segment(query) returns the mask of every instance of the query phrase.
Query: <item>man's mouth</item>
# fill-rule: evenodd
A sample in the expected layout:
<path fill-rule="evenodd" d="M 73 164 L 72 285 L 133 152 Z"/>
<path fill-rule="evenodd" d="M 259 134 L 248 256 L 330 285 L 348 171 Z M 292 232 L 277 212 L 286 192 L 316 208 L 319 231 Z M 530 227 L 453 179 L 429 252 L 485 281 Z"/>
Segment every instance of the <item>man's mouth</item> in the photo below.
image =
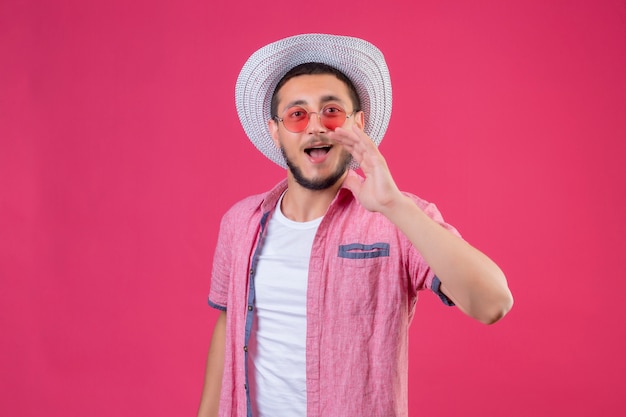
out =
<path fill-rule="evenodd" d="M 304 151 L 306 153 L 311 157 L 316 159 L 324 157 L 330 150 L 332 147 L 332 145 L 320 145 L 322 146 L 318 146 L 307 148 L 305 148 Z"/>

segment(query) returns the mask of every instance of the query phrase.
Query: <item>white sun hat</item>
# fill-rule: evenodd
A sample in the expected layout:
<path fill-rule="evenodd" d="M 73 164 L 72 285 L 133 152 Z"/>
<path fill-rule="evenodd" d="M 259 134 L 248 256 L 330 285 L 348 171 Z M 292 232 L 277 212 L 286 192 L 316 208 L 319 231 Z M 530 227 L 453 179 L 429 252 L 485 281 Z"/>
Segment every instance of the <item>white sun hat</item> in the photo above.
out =
<path fill-rule="evenodd" d="M 235 91 L 236 108 L 243 128 L 252 143 L 268 158 L 283 168 L 287 167 L 281 151 L 277 148 L 272 140 L 268 127 L 268 122 L 272 116 L 270 112 L 271 98 L 278 82 L 289 70 L 298 65 L 313 62 L 326 64 L 342 72 L 353 82 L 360 99 L 365 118 L 364 130 L 378 146 L 381 142 L 389 124 L 392 106 L 392 92 L 389 72 L 383 55 L 379 49 L 372 44 L 359 38 L 327 34 L 303 34 L 276 41 L 257 50 L 245 63 L 237 79 Z"/>

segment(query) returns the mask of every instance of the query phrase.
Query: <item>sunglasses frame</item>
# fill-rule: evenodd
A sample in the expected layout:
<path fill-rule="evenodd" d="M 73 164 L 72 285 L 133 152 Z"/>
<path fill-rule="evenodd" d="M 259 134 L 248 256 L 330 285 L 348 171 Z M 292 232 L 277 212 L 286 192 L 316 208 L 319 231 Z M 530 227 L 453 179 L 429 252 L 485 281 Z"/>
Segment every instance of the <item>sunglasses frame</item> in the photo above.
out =
<path fill-rule="evenodd" d="M 288 108 L 283 112 L 283 115 L 292 109 L 297 108 L 301 109 L 306 113 L 306 117 L 307 123 L 302 129 L 298 131 L 294 131 L 288 128 L 284 121 L 284 117 L 272 116 L 278 122 L 282 122 L 286 130 L 292 133 L 300 133 L 306 130 L 310 122 L 312 114 L 316 114 L 321 125 L 328 129 L 332 129 L 323 122 L 324 117 L 323 114 L 324 110 L 331 106 L 337 108 L 346 115 L 344 120 L 342 124 L 336 127 L 343 126 L 349 118 L 359 111 L 355 110 L 349 114 L 340 106 L 336 104 L 326 104 L 319 112 L 311 112 L 305 109 L 304 107 L 296 105 Z"/>

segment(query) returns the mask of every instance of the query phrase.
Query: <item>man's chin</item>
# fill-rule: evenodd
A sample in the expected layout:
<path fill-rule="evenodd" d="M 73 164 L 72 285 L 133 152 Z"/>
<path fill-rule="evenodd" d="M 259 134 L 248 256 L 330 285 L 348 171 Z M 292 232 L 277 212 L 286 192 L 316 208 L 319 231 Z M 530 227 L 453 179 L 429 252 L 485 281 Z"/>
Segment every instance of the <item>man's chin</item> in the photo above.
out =
<path fill-rule="evenodd" d="M 334 172 L 324 177 L 317 177 L 307 178 L 299 167 L 294 164 L 286 155 L 283 148 L 283 155 L 290 172 L 297 184 L 298 184 L 304 188 L 315 191 L 325 190 L 333 187 L 342 179 L 349 168 L 349 165 L 352 159 L 351 155 L 347 154 Z"/>
<path fill-rule="evenodd" d="M 319 191 L 324 190 L 331 188 L 337 184 L 343 177 L 346 171 L 345 169 L 341 171 L 337 171 L 332 174 L 325 177 L 318 177 L 308 178 L 303 175 L 299 170 L 300 169 L 292 170 L 290 169 L 292 175 L 294 179 L 298 184 L 304 188 L 315 191 Z"/>

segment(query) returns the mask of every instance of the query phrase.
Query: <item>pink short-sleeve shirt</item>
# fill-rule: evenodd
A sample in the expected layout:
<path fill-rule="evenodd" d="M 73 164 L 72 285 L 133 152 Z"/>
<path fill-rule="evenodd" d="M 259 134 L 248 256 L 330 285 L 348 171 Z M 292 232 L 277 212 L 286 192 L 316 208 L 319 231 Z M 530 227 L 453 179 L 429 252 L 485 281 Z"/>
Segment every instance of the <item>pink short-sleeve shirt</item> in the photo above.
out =
<path fill-rule="evenodd" d="M 306 377 L 308 417 L 361 415 L 387 417 L 408 416 L 408 328 L 413 316 L 418 291 L 427 288 L 436 292 L 446 304 L 453 305 L 439 290 L 439 281 L 419 253 L 396 227 L 382 215 L 365 210 L 347 188 L 341 188 L 318 227 L 310 258 L 307 295 Z M 233 206 L 223 217 L 214 258 L 209 304 L 213 307 L 227 311 L 227 326 L 225 358 L 219 417 L 251 417 L 247 379 L 248 359 L 247 348 L 254 312 L 254 277 L 257 254 L 268 219 L 287 185 L 285 180 L 267 193 L 247 198 Z M 456 229 L 445 223 L 436 206 L 407 193 L 433 220 L 457 235 Z"/>

